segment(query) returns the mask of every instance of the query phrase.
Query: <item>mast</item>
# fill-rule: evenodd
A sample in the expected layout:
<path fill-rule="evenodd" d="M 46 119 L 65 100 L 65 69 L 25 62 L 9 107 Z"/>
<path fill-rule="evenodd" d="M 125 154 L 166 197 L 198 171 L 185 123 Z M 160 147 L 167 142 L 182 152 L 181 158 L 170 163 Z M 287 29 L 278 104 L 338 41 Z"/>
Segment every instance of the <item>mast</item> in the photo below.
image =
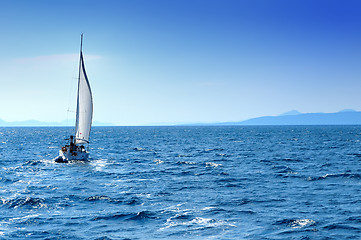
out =
<path fill-rule="evenodd" d="M 82 52 L 82 48 L 83 36 L 83 32 L 81 35 L 81 41 L 80 50 L 80 54 Z"/>
<path fill-rule="evenodd" d="M 83 36 L 83 32 L 81 35 L 80 52 L 79 66 L 78 77 L 78 83 L 77 100 L 76 117 L 75 132 L 74 136 L 76 136 L 77 129 L 79 124 L 79 97 L 80 81 L 81 68 L 82 62 L 82 48 Z"/>

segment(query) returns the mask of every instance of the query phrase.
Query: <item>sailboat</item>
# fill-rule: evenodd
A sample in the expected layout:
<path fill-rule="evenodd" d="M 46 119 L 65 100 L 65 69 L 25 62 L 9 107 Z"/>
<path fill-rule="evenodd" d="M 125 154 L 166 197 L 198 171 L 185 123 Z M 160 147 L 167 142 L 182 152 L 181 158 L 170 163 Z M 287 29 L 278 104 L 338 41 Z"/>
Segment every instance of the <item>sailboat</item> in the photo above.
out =
<path fill-rule="evenodd" d="M 89 140 L 92 122 L 93 108 L 93 102 L 91 89 L 85 69 L 82 51 L 83 35 L 81 33 L 80 55 L 79 68 L 78 83 L 77 102 L 76 115 L 75 134 L 69 137 L 70 142 L 59 150 L 59 156 L 55 158 L 55 162 L 66 162 L 74 160 L 88 160 L 89 154 L 84 145 L 89 143 Z"/>

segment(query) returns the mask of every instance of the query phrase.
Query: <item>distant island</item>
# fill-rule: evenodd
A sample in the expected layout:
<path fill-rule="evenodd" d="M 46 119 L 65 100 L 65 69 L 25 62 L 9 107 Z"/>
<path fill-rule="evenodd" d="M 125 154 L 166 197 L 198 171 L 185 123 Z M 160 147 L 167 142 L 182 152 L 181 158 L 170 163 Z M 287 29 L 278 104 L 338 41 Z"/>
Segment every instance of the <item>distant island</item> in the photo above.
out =
<path fill-rule="evenodd" d="M 69 120 L 64 120 L 60 122 L 44 122 L 36 120 L 16 121 L 8 122 L 1 119 L 0 120 L 0 127 L 28 127 L 55 126 L 70 126 L 74 127 L 75 123 L 75 119 Z M 97 121 L 93 121 L 93 126 L 114 126 L 114 124 L 109 123 L 105 123 Z"/>
<path fill-rule="evenodd" d="M 294 110 L 275 116 L 264 116 L 236 122 L 225 122 L 203 123 L 172 124 L 165 124 L 167 123 L 152 125 L 144 125 L 147 126 L 233 126 L 240 125 L 244 126 L 249 125 L 316 125 L 361 125 L 361 112 L 350 109 L 346 109 L 335 113 L 302 113 L 296 110 Z M 35 120 L 19 121 L 8 122 L 0 119 L 0 127 L 33 127 L 50 126 L 74 126 L 76 120 L 66 120 L 59 122 L 44 122 Z M 111 123 L 105 123 L 97 121 L 93 121 L 93 126 L 118 126 Z"/>
<path fill-rule="evenodd" d="M 295 110 L 276 116 L 266 116 L 260 117 L 238 122 L 232 122 L 216 123 L 216 125 L 361 125 L 361 112 L 350 109 L 346 109 L 335 113 L 301 113 Z"/>

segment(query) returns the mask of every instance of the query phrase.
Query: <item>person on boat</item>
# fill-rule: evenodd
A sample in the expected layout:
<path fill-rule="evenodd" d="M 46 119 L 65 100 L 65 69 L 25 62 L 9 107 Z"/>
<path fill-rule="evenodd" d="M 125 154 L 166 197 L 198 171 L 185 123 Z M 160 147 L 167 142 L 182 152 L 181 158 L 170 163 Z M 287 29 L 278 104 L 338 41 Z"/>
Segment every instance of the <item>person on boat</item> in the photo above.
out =
<path fill-rule="evenodd" d="M 71 152 L 75 150 L 74 138 L 75 137 L 71 135 L 70 138 L 70 152 Z"/>

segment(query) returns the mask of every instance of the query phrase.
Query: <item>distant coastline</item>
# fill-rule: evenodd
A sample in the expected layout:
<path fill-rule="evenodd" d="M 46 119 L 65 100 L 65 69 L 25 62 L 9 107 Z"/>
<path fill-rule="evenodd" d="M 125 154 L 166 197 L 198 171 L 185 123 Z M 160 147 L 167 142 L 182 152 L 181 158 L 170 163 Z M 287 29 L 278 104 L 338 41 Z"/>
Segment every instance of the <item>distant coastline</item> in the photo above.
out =
<path fill-rule="evenodd" d="M 0 127 L 65 127 L 69 126 L 70 127 L 74 127 L 75 121 L 76 120 L 64 120 L 60 122 L 44 122 L 36 120 L 16 121 L 8 122 L 1 119 L 0 120 Z M 116 126 L 113 124 L 109 123 L 105 123 L 97 121 L 93 121 L 93 126 Z"/>
<path fill-rule="evenodd" d="M 241 126 L 251 125 L 253 126 L 258 125 L 262 126 L 263 125 L 361 125 L 361 112 L 350 109 L 346 109 L 335 113 L 301 113 L 295 110 L 276 116 L 267 116 L 259 117 L 237 122 L 226 122 L 210 123 L 186 124 L 188 125 L 209 126 L 213 125 L 220 126 L 232 126 L 243 125 Z"/>
<path fill-rule="evenodd" d="M 267 125 L 361 125 L 361 111 L 357 111 L 350 109 L 346 109 L 341 111 L 333 113 L 302 113 L 294 110 L 275 116 L 264 116 L 236 122 L 232 122 L 190 123 L 183 124 L 179 123 L 178 124 L 170 123 L 143 125 L 146 126 L 239 126 L 245 126 L 249 125 L 253 126 L 260 125 L 260 126 Z M 8 122 L 0 119 L 0 127 L 57 127 L 74 126 L 75 120 L 66 120 L 59 122 L 44 122 L 36 120 L 18 121 Z M 116 124 L 99 122 L 100 121 L 94 121 L 92 126 L 117 126 Z"/>

